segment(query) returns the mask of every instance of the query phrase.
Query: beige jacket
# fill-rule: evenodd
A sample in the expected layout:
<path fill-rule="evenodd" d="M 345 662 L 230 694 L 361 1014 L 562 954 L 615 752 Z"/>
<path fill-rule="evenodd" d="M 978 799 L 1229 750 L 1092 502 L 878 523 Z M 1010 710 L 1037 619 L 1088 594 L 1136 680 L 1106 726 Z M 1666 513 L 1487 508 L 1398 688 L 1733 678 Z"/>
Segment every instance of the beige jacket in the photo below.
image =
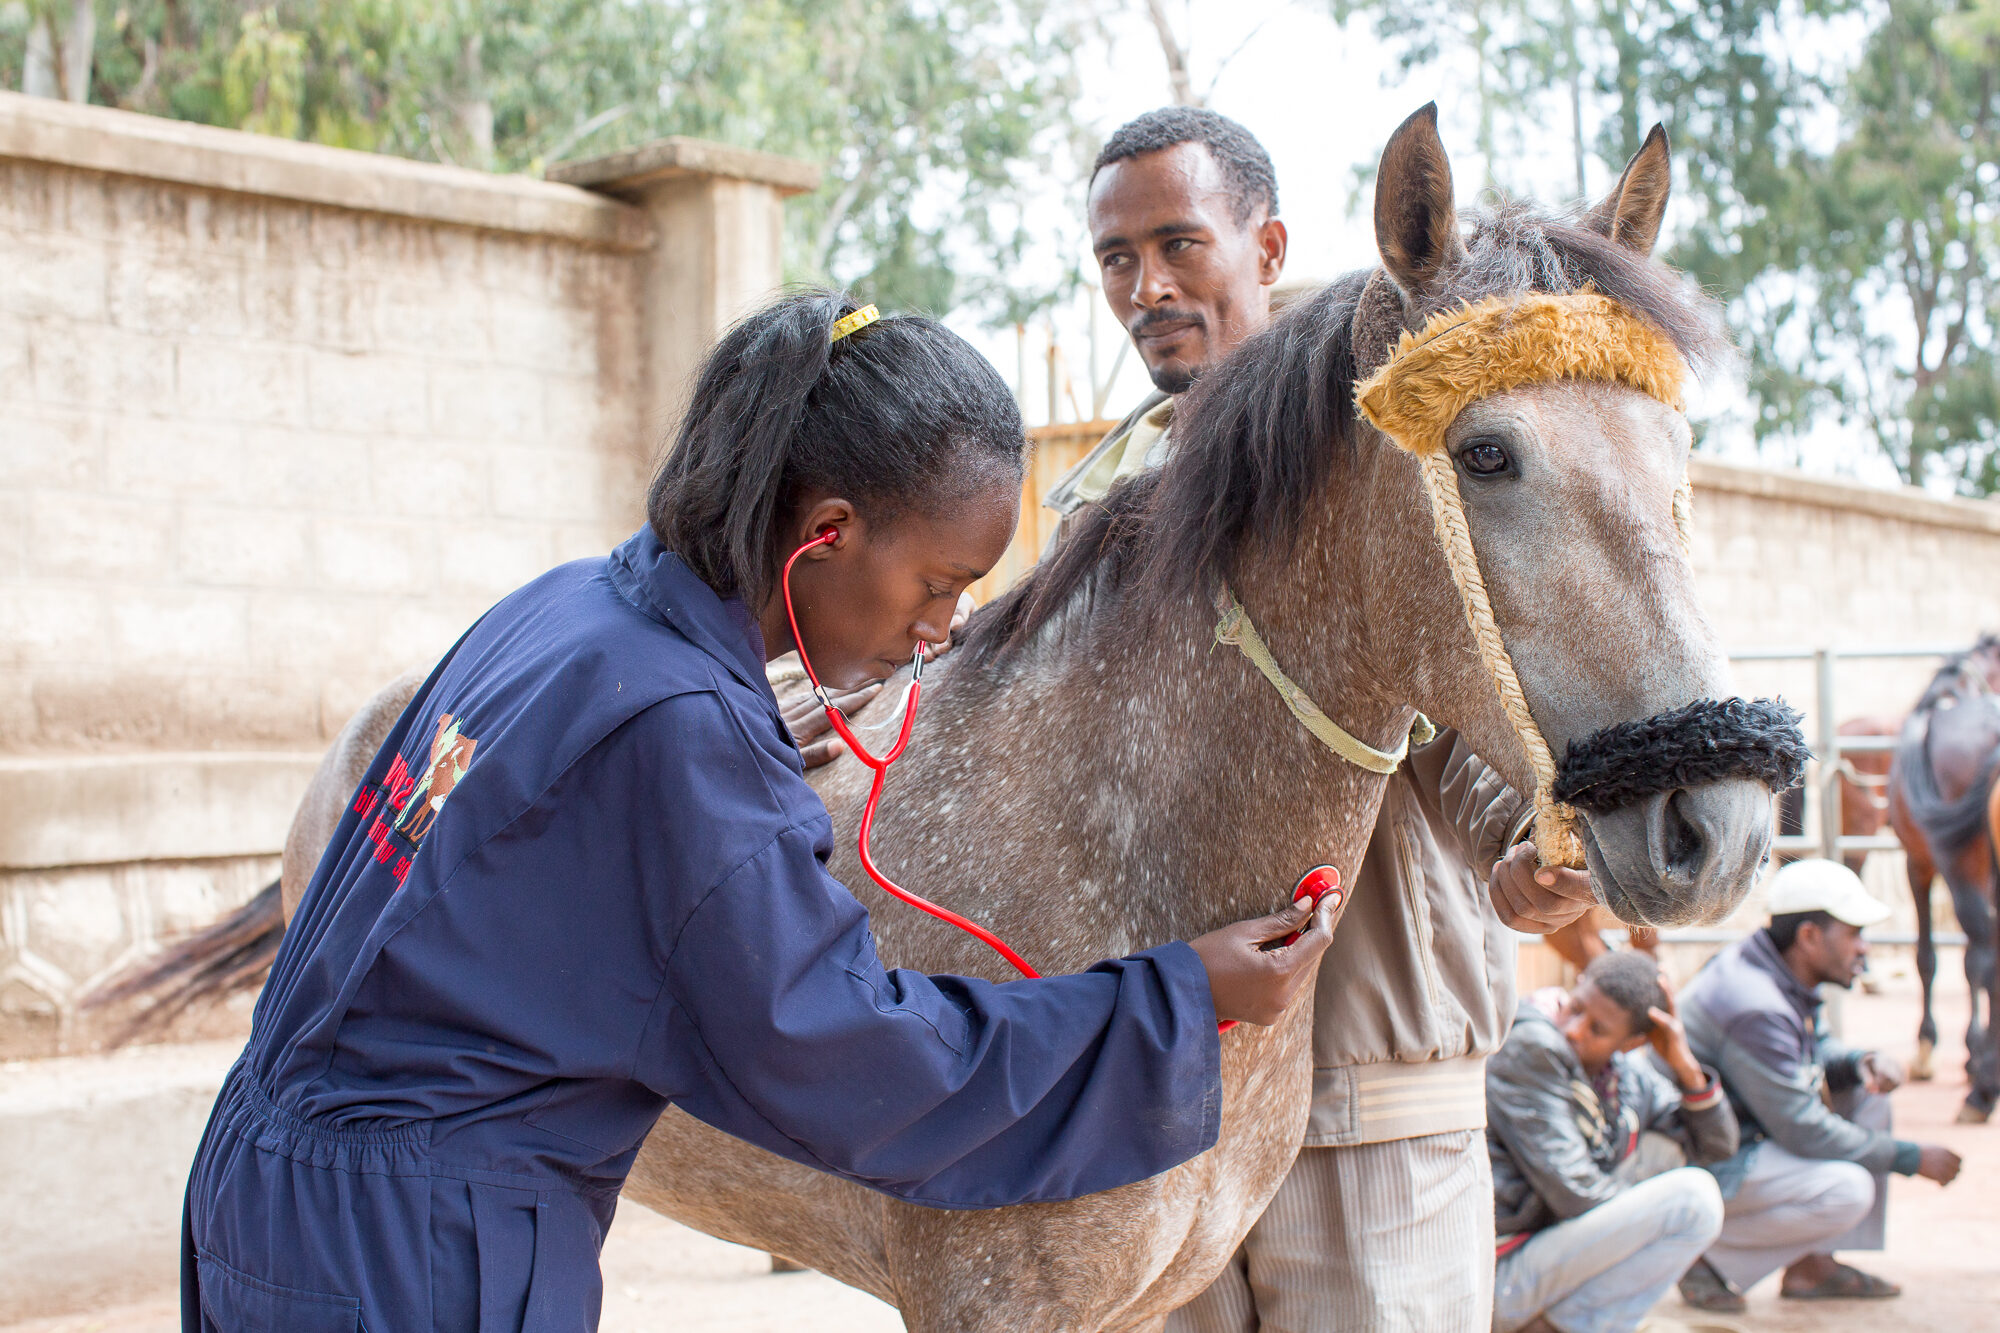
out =
<path fill-rule="evenodd" d="M 1514 1010 L 1513 935 L 1496 919 L 1485 888 L 1493 863 L 1528 832 L 1533 811 L 1451 731 L 1413 754 L 1390 782 L 1350 903 L 1322 966 L 1315 999 L 1314 1099 L 1305 1142 L 1310 1147 L 1380 1142 L 1486 1126 L 1485 1059 L 1502 1045 Z M 1113 482 L 1161 461 L 1168 447 L 1172 399 L 1154 393 L 1050 489 L 1044 505 L 1066 516 L 1102 496 Z"/>
<path fill-rule="evenodd" d="M 1515 1006 L 1512 932 L 1500 924 L 1490 904 L 1486 885 L 1493 863 L 1530 830 L 1533 806 L 1514 792 L 1449 729 L 1413 754 L 1390 780 L 1350 903 L 1322 964 L 1315 995 L 1313 1107 L 1305 1141 L 1310 1147 L 1378 1142 L 1485 1126 L 1484 1060 L 1504 1042 Z"/>

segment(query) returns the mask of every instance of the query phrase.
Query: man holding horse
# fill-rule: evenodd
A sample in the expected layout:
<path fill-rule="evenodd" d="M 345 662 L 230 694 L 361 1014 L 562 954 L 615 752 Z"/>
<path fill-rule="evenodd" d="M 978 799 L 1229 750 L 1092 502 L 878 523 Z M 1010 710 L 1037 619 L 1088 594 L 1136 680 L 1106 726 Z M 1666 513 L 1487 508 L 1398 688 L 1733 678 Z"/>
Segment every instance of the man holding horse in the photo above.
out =
<path fill-rule="evenodd" d="M 1261 1321 L 1297 1329 L 1371 1328 L 1486 1329 L 1491 1307 L 1492 1194 L 1485 1150 L 1485 1058 L 1499 1048 L 1513 1010 L 1510 926 L 1543 932 L 1573 920 L 1591 905 L 1586 875 L 1536 868 L 1534 848 L 1523 842 L 1532 808 L 1449 732 L 1413 753 L 1389 784 L 1351 905 L 1324 964 L 1315 1004 L 1314 1101 L 1305 1142 L 1293 1171 L 1218 1282 L 1170 1322 L 1181 1333 L 1255 1329 Z M 1288 244 L 1268 155 L 1243 127 L 1209 111 L 1172 107 L 1143 115 L 1116 132 L 1099 155 L 1089 197 L 1089 223 L 1108 304 L 1126 327 L 1157 389 L 1051 490 L 1045 503 L 1068 516 L 1168 456 L 1175 403 L 1200 375 L 1268 326 Z"/>

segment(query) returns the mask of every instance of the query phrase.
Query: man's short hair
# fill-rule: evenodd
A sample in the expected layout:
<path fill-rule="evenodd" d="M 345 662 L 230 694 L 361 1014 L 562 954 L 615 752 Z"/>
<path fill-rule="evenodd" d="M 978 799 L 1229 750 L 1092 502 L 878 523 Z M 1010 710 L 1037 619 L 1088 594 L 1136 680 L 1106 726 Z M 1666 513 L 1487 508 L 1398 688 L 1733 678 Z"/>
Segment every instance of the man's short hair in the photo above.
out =
<path fill-rule="evenodd" d="M 1835 918 L 1828 912 L 1815 910 L 1771 916 L 1768 928 L 1774 944 L 1780 953 L 1787 951 L 1795 941 L 1801 927 L 1808 923 L 1816 924 L 1823 932 L 1834 924 Z"/>
<path fill-rule="evenodd" d="M 1267 153 L 1257 139 L 1239 123 L 1207 109 L 1173 105 L 1145 113 L 1121 126 L 1107 141 L 1095 160 L 1091 179 L 1112 163 L 1186 143 L 1204 144 L 1220 168 L 1228 184 L 1237 223 L 1247 222 L 1261 204 L 1267 218 L 1279 214 L 1274 170 Z"/>
<path fill-rule="evenodd" d="M 1605 953 L 1593 960 L 1580 977 L 1625 1012 L 1632 1035 L 1648 1035 L 1655 1026 L 1649 1010 L 1666 1006 L 1666 996 L 1660 978 L 1658 965 L 1650 956 L 1638 951 L 1626 950 Z"/>

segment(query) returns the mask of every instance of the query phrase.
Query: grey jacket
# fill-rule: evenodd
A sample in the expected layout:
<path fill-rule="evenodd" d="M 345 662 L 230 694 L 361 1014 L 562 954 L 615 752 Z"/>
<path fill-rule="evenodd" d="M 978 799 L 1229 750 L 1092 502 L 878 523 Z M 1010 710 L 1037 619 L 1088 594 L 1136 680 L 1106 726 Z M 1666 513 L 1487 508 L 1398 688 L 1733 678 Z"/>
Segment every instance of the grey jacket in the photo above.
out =
<path fill-rule="evenodd" d="M 1681 998 L 1681 1014 L 1696 1058 L 1720 1071 L 1723 1085 L 1744 1129 L 1742 1150 L 1715 1170 L 1726 1197 L 1732 1197 L 1748 1170 L 1757 1146 L 1767 1138 L 1802 1158 L 1852 1160 L 1871 1170 L 1914 1174 L 1920 1161 L 1920 1147 L 1845 1119 L 1829 1108 L 1822 1091 L 1842 1092 L 1859 1084 L 1861 1052 L 1846 1047 L 1825 1034 L 1819 996 L 1799 981 L 1785 963 L 1768 931 L 1761 929 L 1717 954 L 1689 983 Z"/>
<path fill-rule="evenodd" d="M 1337 1146 L 1479 1129 L 1486 1123 L 1485 1061 L 1504 1039 L 1514 1006 L 1514 938 L 1490 908 L 1486 885 L 1493 863 L 1526 834 L 1532 808 L 1450 731 L 1418 750 L 1389 782 L 1351 902 L 1322 964 L 1315 996 L 1314 1096 L 1305 1145 Z M 1152 394 L 1053 486 L 1043 503 L 1066 517 L 1095 499 L 1092 471 L 1166 395 Z"/>
<path fill-rule="evenodd" d="M 1738 1124 L 1712 1070 L 1705 1091 L 1689 1097 L 1648 1056 L 1615 1054 L 1608 1077 L 1615 1079 L 1615 1108 L 1607 1108 L 1559 1028 L 1532 1003 L 1523 1003 L 1505 1044 L 1488 1068 L 1488 1142 L 1494 1185 L 1497 1236 L 1533 1231 L 1582 1214 L 1634 1184 L 1617 1169 L 1635 1151 L 1642 1133 L 1662 1133 L 1677 1142 L 1692 1165 L 1710 1165 L 1727 1159 L 1738 1149 Z"/>

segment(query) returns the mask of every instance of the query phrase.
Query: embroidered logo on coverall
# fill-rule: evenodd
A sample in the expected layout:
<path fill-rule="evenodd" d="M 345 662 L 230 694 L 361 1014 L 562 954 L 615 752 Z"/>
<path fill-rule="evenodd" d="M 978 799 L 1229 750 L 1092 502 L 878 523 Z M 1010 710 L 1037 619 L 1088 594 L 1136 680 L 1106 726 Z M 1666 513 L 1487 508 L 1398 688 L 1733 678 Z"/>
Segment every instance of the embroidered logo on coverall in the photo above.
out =
<path fill-rule="evenodd" d="M 364 786 L 356 798 L 355 811 L 366 816 L 386 802 L 389 808 L 386 818 L 377 816 L 367 831 L 376 861 L 387 864 L 394 858 L 391 870 L 400 885 L 406 878 L 412 857 L 432 827 L 447 798 L 468 771 L 477 740 L 463 733 L 460 720 L 446 713 L 439 717 L 431 745 L 429 762 L 420 779 L 413 775 L 399 752 L 380 786 Z M 413 844 L 411 854 L 401 854 L 388 837 L 392 830 Z"/>

